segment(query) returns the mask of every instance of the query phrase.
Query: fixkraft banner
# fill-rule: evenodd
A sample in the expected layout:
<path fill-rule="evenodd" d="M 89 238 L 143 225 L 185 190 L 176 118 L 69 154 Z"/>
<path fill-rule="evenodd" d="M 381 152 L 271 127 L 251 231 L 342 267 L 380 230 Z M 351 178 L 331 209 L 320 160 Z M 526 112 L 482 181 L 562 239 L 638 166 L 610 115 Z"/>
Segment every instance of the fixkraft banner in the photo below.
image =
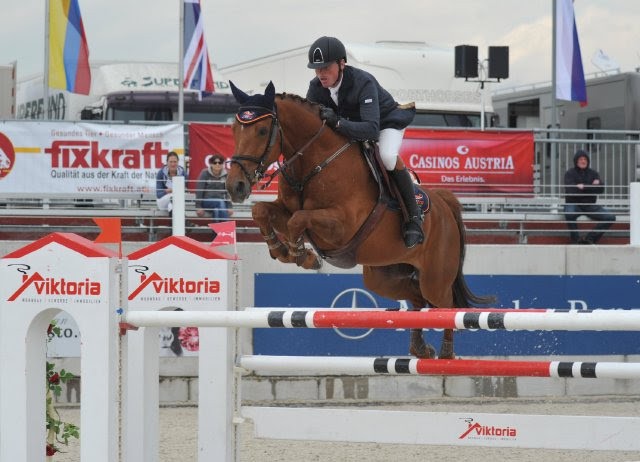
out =
<path fill-rule="evenodd" d="M 532 132 L 513 132 L 445 131 L 418 129 L 406 129 L 400 155 L 407 166 L 419 175 L 420 182 L 428 188 L 439 187 L 446 187 L 458 193 L 533 193 L 534 140 Z"/>
<path fill-rule="evenodd" d="M 184 149 L 183 132 L 181 125 L 175 124 L 156 126 L 130 125 L 109 125 L 85 123 L 7 121 L 0 125 L 0 191 L 4 193 L 71 193 L 79 196 L 106 195 L 117 193 L 153 193 L 155 189 L 155 175 L 165 162 L 167 153 L 173 151 L 178 152 L 182 165 Z"/>

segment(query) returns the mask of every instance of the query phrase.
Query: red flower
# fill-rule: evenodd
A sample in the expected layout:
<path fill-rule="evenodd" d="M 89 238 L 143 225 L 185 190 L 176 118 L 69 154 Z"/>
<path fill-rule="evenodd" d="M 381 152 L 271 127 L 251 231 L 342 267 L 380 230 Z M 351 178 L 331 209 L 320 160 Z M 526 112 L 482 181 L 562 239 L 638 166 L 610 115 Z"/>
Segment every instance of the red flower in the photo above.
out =
<path fill-rule="evenodd" d="M 49 324 L 47 331 L 47 335 L 50 336 L 51 336 L 53 332 L 53 328 L 54 326 L 53 324 Z"/>
<path fill-rule="evenodd" d="M 49 383 L 56 385 L 60 383 L 60 376 L 57 372 L 55 373 L 49 377 Z"/>
<path fill-rule="evenodd" d="M 199 351 L 199 332 L 197 327 L 188 327 L 184 328 L 179 328 L 179 338 L 181 346 L 189 351 Z"/>
<path fill-rule="evenodd" d="M 47 444 L 46 447 L 46 456 L 54 456 L 57 451 L 57 449 L 52 445 L 51 444 Z"/>

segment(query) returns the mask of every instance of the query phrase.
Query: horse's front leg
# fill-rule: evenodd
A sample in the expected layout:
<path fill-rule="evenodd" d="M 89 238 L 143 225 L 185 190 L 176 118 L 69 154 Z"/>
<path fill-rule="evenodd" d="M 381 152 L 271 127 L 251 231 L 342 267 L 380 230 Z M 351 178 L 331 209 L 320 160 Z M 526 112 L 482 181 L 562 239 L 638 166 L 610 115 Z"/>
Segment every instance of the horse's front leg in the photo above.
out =
<path fill-rule="evenodd" d="M 291 215 L 277 200 L 273 202 L 258 202 L 253 205 L 252 210 L 252 216 L 258 227 L 262 236 L 269 248 L 269 253 L 272 258 L 284 263 L 295 263 L 295 256 L 290 254 L 288 243 L 283 243 L 277 234 L 287 237 L 287 223 Z"/>
<path fill-rule="evenodd" d="M 339 248 L 346 243 L 344 236 L 345 232 L 344 225 L 344 219 L 340 214 L 333 210 L 329 209 L 318 209 L 314 210 L 299 210 L 293 213 L 287 224 L 288 236 L 289 242 L 295 243 L 293 252 L 298 253 L 298 265 L 305 268 L 316 269 L 320 267 L 321 261 L 319 257 L 312 251 L 304 248 L 304 235 L 305 231 L 313 233 L 317 240 L 316 244 L 321 248 Z"/>

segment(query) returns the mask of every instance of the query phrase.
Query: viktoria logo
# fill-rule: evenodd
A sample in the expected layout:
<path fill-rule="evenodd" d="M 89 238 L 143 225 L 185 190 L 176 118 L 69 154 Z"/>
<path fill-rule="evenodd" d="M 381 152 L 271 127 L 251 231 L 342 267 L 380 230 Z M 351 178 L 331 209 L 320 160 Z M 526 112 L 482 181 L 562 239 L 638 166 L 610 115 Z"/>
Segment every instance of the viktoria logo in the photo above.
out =
<path fill-rule="evenodd" d="M 197 280 L 191 280 L 183 278 L 163 277 L 155 272 L 148 276 L 141 274 L 140 285 L 130 293 L 128 300 L 134 300 L 145 288 L 149 287 L 153 289 L 156 294 L 215 294 L 220 292 L 220 281 L 216 280 L 211 280 L 207 277 Z"/>
<path fill-rule="evenodd" d="M 74 281 L 63 278 L 58 279 L 49 277 L 44 278 L 36 271 L 32 276 L 22 275 L 22 284 L 8 299 L 8 301 L 14 301 L 32 285 L 38 295 L 64 295 L 87 296 L 97 296 L 101 295 L 101 283 L 92 281 L 87 278 L 83 281 Z"/>
<path fill-rule="evenodd" d="M 510 438 L 517 438 L 517 432 L 516 428 L 508 427 L 499 427 L 483 425 L 477 422 L 473 422 L 473 418 L 464 419 L 468 425 L 468 429 L 459 436 L 459 439 L 463 439 L 473 437 L 489 437 Z"/>

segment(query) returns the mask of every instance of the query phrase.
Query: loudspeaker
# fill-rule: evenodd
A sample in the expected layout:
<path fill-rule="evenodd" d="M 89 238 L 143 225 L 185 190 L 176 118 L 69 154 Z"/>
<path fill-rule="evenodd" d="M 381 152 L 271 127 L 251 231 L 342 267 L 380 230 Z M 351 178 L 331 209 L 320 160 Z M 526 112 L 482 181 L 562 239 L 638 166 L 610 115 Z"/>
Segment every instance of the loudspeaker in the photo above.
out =
<path fill-rule="evenodd" d="M 455 77 L 460 77 L 464 78 L 473 77 L 473 78 L 478 77 L 478 47 L 469 45 L 460 45 L 455 47 Z"/>
<path fill-rule="evenodd" d="M 505 79 L 509 77 L 509 46 L 490 46 L 488 56 L 489 54 L 489 78 Z"/>

